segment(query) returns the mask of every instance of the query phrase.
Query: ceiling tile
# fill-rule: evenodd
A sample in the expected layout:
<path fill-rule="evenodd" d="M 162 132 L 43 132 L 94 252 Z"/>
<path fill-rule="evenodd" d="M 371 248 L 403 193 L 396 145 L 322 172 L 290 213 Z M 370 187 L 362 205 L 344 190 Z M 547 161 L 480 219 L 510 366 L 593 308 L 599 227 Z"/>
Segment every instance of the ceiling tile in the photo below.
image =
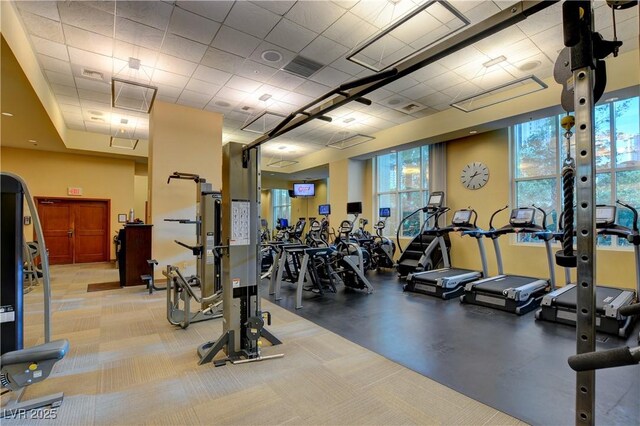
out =
<path fill-rule="evenodd" d="M 504 70 L 499 68 L 483 75 L 477 77 L 471 80 L 477 86 L 484 90 L 490 89 L 495 87 L 509 82 L 515 79 L 511 74 Z"/>
<path fill-rule="evenodd" d="M 287 19 L 282 19 L 267 36 L 265 40 L 295 52 L 299 52 L 301 50 L 315 38 L 317 34 Z"/>
<path fill-rule="evenodd" d="M 384 0 L 380 1 L 362 1 L 350 9 L 350 12 L 369 23 L 379 28 L 385 27 L 395 20 L 407 13 L 412 9 L 416 7 L 416 4 L 410 1 L 393 2 Z"/>
<path fill-rule="evenodd" d="M 110 111 L 111 107 L 110 100 L 108 103 L 93 101 L 95 100 L 84 99 L 80 99 L 80 106 L 85 110 L 96 110 L 100 111 L 105 110 Z"/>
<path fill-rule="evenodd" d="M 59 95 L 69 96 L 74 97 L 72 96 L 77 96 L 77 91 L 75 87 L 71 87 L 71 86 L 52 83 L 53 84 L 50 84 L 52 90 L 54 94 Z"/>
<path fill-rule="evenodd" d="M 249 95 L 245 92 L 233 89 L 227 87 L 223 87 L 216 95 L 216 97 L 236 103 L 241 102 Z"/>
<path fill-rule="evenodd" d="M 438 61 L 438 63 L 448 69 L 452 70 L 456 68 L 466 64 L 486 57 L 486 55 L 479 51 L 473 46 L 468 46 L 443 58 Z"/>
<path fill-rule="evenodd" d="M 394 94 L 393 93 L 393 92 L 385 88 L 380 88 L 366 95 L 366 99 L 367 98 L 373 101 L 378 101 L 386 98 Z"/>
<path fill-rule="evenodd" d="M 235 73 L 241 66 L 245 60 L 245 58 L 236 55 L 211 47 L 209 47 L 200 62 L 203 65 L 231 73 Z"/>
<path fill-rule="evenodd" d="M 474 95 L 482 91 L 479 87 L 472 83 L 468 82 L 464 82 L 462 83 L 442 90 L 442 93 L 450 97 L 451 101 L 458 100 L 469 96 Z M 436 105 L 434 108 L 438 106 Z"/>
<path fill-rule="evenodd" d="M 68 47 L 71 63 L 94 70 L 113 72 L 113 63 L 112 58 L 72 47 Z"/>
<path fill-rule="evenodd" d="M 193 91 L 188 90 L 184 90 L 176 103 L 183 105 L 199 109 L 203 109 L 209 102 L 213 96 Z"/>
<path fill-rule="evenodd" d="M 478 2 L 471 2 L 475 4 L 475 6 L 468 10 L 463 13 L 471 22 L 473 24 L 477 23 L 501 11 L 492 1 L 480 1 Z"/>
<path fill-rule="evenodd" d="M 453 72 L 450 72 L 433 78 L 429 80 L 428 85 L 438 91 L 444 91 L 442 90 L 465 82 L 464 78 Z"/>
<path fill-rule="evenodd" d="M 226 87 L 238 90 L 245 91 L 243 92 L 251 93 L 258 89 L 263 83 L 242 77 L 236 76 L 232 76 L 230 80 L 226 83 Z"/>
<path fill-rule="evenodd" d="M 357 4 L 359 0 L 333 0 L 331 2 L 337 5 L 346 9 L 350 9 Z"/>
<path fill-rule="evenodd" d="M 259 63 L 249 60 L 247 60 L 237 69 L 236 73 L 240 76 L 264 83 L 269 82 L 272 77 L 278 70 Z"/>
<path fill-rule="evenodd" d="M 265 41 L 263 41 L 255 50 L 250 57 L 252 60 L 260 63 L 267 66 L 278 69 L 281 68 L 292 60 L 297 54 L 293 52 Z M 273 62 L 262 59 L 262 54 L 268 50 L 273 50 L 278 52 L 282 57 L 281 61 Z"/>
<path fill-rule="evenodd" d="M 164 85 L 163 85 L 158 88 L 158 90 L 157 97 L 162 96 L 166 98 L 173 98 L 176 100 L 180 95 L 183 89 L 183 88 Z M 193 79 L 189 80 L 193 82 Z"/>
<path fill-rule="evenodd" d="M 57 6 L 55 2 L 47 1 L 19 1 L 15 2 L 21 12 L 28 12 L 51 20 L 60 21 L 60 17 L 59 15 Z"/>
<path fill-rule="evenodd" d="M 378 29 L 350 12 L 347 12 L 324 32 L 323 35 L 350 48 L 365 40 L 376 32 Z"/>
<path fill-rule="evenodd" d="M 29 33 L 58 43 L 64 43 L 65 41 L 62 29 L 60 22 L 49 19 L 24 11 L 20 13 L 26 28 Z"/>
<path fill-rule="evenodd" d="M 281 16 L 287 13 L 296 2 L 296 1 L 271 0 L 269 1 L 262 1 L 252 2 L 263 8 L 268 10 Z"/>
<path fill-rule="evenodd" d="M 41 55 L 37 55 L 41 65 L 45 70 L 54 71 L 61 73 L 67 74 L 71 74 L 71 67 L 69 63 L 65 61 L 48 56 Z"/>
<path fill-rule="evenodd" d="M 118 17 L 116 21 L 115 35 L 117 39 L 141 46 L 153 50 L 158 50 L 162 43 L 164 33 L 161 30 L 126 19 Z"/>
<path fill-rule="evenodd" d="M 232 1 L 185 1 L 179 0 L 175 3 L 178 7 L 192 12 L 218 22 L 223 22 L 232 6 L 234 2 Z"/>
<path fill-rule="evenodd" d="M 259 97 L 265 94 L 271 95 L 270 99 L 275 100 L 282 100 L 285 96 L 289 94 L 289 91 L 269 84 L 264 84 L 255 91 L 253 95 Z"/>
<path fill-rule="evenodd" d="M 343 56 L 348 50 L 347 48 L 323 36 L 320 36 L 315 39 L 300 52 L 301 55 L 314 60 L 325 65 L 329 64 L 338 58 Z"/>
<path fill-rule="evenodd" d="M 75 87 L 75 82 L 73 76 L 70 72 L 66 72 L 62 73 L 48 70 L 45 70 L 45 73 L 49 82 L 51 83 L 62 84 L 70 86 Z"/>
<path fill-rule="evenodd" d="M 181 75 L 156 69 L 153 74 L 153 78 L 152 80 L 155 84 L 162 85 L 166 85 L 178 88 L 184 88 L 190 78 Z"/>
<path fill-rule="evenodd" d="M 554 26 L 562 23 L 562 6 L 560 1 L 558 3 L 544 9 L 534 15 L 534 18 L 526 19 L 518 23 L 517 25 L 528 37 L 548 29 Z"/>
<path fill-rule="evenodd" d="M 289 90 L 293 90 L 306 81 L 302 78 L 289 73 L 285 71 L 278 71 L 271 79 L 269 82 L 270 85 L 273 85 L 283 89 Z"/>
<path fill-rule="evenodd" d="M 198 92 L 207 95 L 210 97 L 214 96 L 221 88 L 222 86 L 206 82 L 191 78 L 184 89 L 189 91 Z"/>
<path fill-rule="evenodd" d="M 346 10 L 336 5 L 328 2 L 312 1 L 300 1 L 293 6 L 286 15 L 287 18 L 296 23 L 317 33 L 321 33 L 325 30 L 343 14 Z"/>
<path fill-rule="evenodd" d="M 343 72 L 330 67 L 325 67 L 311 76 L 310 79 L 317 82 L 334 87 L 348 80 L 352 79 L 352 76 Z"/>
<path fill-rule="evenodd" d="M 167 3 L 156 1 L 126 1 L 118 0 L 116 3 L 116 16 L 123 17 L 136 22 L 162 30 L 166 29 L 172 12 L 173 6 Z"/>
<path fill-rule="evenodd" d="M 557 56 L 557 52 L 564 47 L 563 38 L 563 29 L 561 24 L 560 24 L 538 33 L 530 37 L 530 40 L 541 50 L 549 55 L 549 59 L 553 59 L 554 63 Z"/>
<path fill-rule="evenodd" d="M 130 57 L 140 59 L 142 66 L 152 66 L 155 64 L 158 54 L 156 51 L 132 44 L 119 40 L 115 40 L 114 43 L 113 53 L 114 57 L 123 60 L 128 61 Z"/>
<path fill-rule="evenodd" d="M 172 34 L 167 34 L 162 45 L 161 52 L 177 57 L 193 62 L 200 62 L 204 55 L 207 49 L 206 45 Z"/>
<path fill-rule="evenodd" d="M 31 36 L 31 39 L 34 46 L 36 52 L 41 54 L 65 61 L 69 61 L 68 51 L 66 45 L 45 39 L 35 36 Z"/>
<path fill-rule="evenodd" d="M 264 38 L 278 22 L 281 18 L 280 16 L 249 2 L 243 1 L 235 2 L 233 7 L 227 17 L 224 23 L 228 26 L 260 38 Z"/>
<path fill-rule="evenodd" d="M 56 95 L 56 100 L 57 100 L 59 104 L 63 105 L 65 104 L 69 105 L 80 106 L 80 103 L 77 96 L 73 97 L 70 96 Z"/>
<path fill-rule="evenodd" d="M 252 36 L 223 25 L 218 32 L 212 44 L 213 47 L 244 57 L 248 57 L 260 43 L 259 39 Z"/>
<path fill-rule="evenodd" d="M 196 63 L 188 61 L 168 55 L 164 54 L 159 54 L 156 64 L 156 68 L 166 71 L 168 71 L 187 76 L 191 76 L 197 67 Z"/>
<path fill-rule="evenodd" d="M 439 110 L 431 108 L 426 108 L 424 109 L 416 112 L 410 115 L 413 117 L 416 118 L 423 118 L 427 116 L 435 114 L 439 112 Z"/>
<path fill-rule="evenodd" d="M 66 39 L 67 45 L 88 51 L 108 56 L 113 56 L 113 39 L 102 35 L 64 24 L 63 29 Z"/>
<path fill-rule="evenodd" d="M 347 60 L 343 57 L 341 57 L 336 60 L 330 64 L 330 66 L 339 70 L 347 73 L 354 76 L 363 71 L 365 68 L 351 61 Z"/>
<path fill-rule="evenodd" d="M 424 105 L 433 106 L 445 103 L 449 103 L 452 99 L 451 97 L 440 92 L 435 92 L 421 98 L 415 100 Z"/>
<path fill-rule="evenodd" d="M 384 86 L 384 88 L 393 92 L 400 92 L 405 90 L 418 84 L 419 82 L 411 76 L 405 76 L 391 83 Z"/>
<path fill-rule="evenodd" d="M 410 74 L 410 76 L 414 78 L 419 81 L 429 83 L 429 80 L 435 77 L 445 73 L 449 71 L 449 70 L 437 62 L 434 62 Z"/>
<path fill-rule="evenodd" d="M 511 26 L 495 34 L 477 42 L 473 46 L 478 50 L 484 53 L 488 53 L 495 50 L 496 45 L 508 46 L 516 43 L 526 38 L 526 35 L 516 26 Z M 506 51 L 501 53 L 507 57 L 512 52 Z"/>
<path fill-rule="evenodd" d="M 224 85 L 228 81 L 231 76 L 231 74 L 223 71 L 201 65 L 199 65 L 196 69 L 192 77 L 201 80 L 211 83 L 219 85 Z"/>
<path fill-rule="evenodd" d="M 219 23 L 179 8 L 176 8 L 172 14 L 169 26 L 169 32 L 207 45 L 211 43 L 216 33 L 220 27 Z"/>
<path fill-rule="evenodd" d="M 110 124 L 95 123 L 91 122 L 85 121 L 85 126 L 87 131 L 91 132 L 100 133 L 104 133 L 109 134 L 111 130 L 111 128 Z"/>
<path fill-rule="evenodd" d="M 306 81 L 295 89 L 296 92 L 304 95 L 309 96 L 316 98 L 321 96 L 330 91 L 331 89 L 330 87 L 313 81 Z"/>
<path fill-rule="evenodd" d="M 111 88 L 110 84 L 100 81 L 93 80 L 85 78 L 76 77 L 75 79 L 76 85 L 78 89 L 90 90 L 95 92 L 106 93 L 111 93 Z"/>
<path fill-rule="evenodd" d="M 62 23 L 67 24 L 109 37 L 113 37 L 114 19 L 113 14 L 92 7 L 83 1 L 69 1 L 67 2 L 59 2 L 58 6 Z"/>
<path fill-rule="evenodd" d="M 425 96 L 435 92 L 433 88 L 424 83 L 420 83 L 407 89 L 399 93 L 402 95 L 409 98 L 413 100 L 417 100 L 417 99 Z"/>
<path fill-rule="evenodd" d="M 78 94 L 81 101 L 84 100 L 94 101 L 96 102 L 108 104 L 111 102 L 111 93 L 102 93 L 84 89 L 78 89 Z"/>
<path fill-rule="evenodd" d="M 301 107 L 314 101 L 317 98 L 313 97 L 304 95 L 292 92 L 282 98 L 282 101 L 293 105 L 297 107 Z"/>

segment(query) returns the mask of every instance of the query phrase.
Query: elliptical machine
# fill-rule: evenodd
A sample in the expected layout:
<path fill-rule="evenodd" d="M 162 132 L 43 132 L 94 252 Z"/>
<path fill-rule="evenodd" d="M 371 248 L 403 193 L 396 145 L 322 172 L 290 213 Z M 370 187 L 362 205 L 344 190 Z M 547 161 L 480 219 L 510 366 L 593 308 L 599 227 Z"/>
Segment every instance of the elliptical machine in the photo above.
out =
<path fill-rule="evenodd" d="M 338 234 L 336 241 L 337 268 L 335 269 L 340 275 L 345 286 L 352 288 L 366 290 L 368 294 L 373 292 L 373 287 L 364 274 L 369 261 L 368 254 L 351 236 L 353 229 L 353 222 L 348 220 L 343 220 L 338 229 Z M 354 222 L 358 216 L 362 211 L 362 206 L 361 202 L 355 202 L 351 203 L 347 203 L 347 213 L 355 216 Z"/>
<path fill-rule="evenodd" d="M 375 237 L 373 237 L 373 263 L 379 268 L 392 268 L 395 266 L 394 257 L 396 250 L 396 244 L 389 238 L 384 236 L 383 232 L 385 228 L 387 219 L 391 216 L 391 209 L 387 207 L 379 208 L 379 215 L 380 219 L 373 227 L 376 233 Z"/>

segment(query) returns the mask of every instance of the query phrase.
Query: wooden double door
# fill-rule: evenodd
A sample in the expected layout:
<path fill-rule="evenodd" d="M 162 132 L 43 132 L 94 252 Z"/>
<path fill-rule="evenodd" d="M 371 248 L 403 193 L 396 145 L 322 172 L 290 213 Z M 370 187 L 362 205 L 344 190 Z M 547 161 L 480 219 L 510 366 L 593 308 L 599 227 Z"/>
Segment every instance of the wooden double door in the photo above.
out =
<path fill-rule="evenodd" d="M 110 204 L 109 200 L 83 200 L 37 197 L 36 201 L 51 264 L 64 264 L 94 262 L 109 261 L 110 256 L 109 219 Z"/>

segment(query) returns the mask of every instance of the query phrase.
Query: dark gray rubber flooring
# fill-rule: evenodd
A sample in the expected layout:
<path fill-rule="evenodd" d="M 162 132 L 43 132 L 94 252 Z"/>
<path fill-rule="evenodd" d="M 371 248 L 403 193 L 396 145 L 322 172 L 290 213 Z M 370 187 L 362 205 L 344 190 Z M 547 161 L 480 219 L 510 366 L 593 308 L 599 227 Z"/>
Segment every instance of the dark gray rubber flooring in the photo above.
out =
<path fill-rule="evenodd" d="M 338 292 L 321 297 L 307 291 L 303 296 L 303 309 L 295 310 L 295 287 L 284 285 L 279 305 L 356 343 L 464 394 L 531 424 L 546 425 L 574 425 L 574 391 L 575 375 L 566 362 L 568 356 L 575 353 L 575 328 L 564 325 L 535 321 L 534 313 L 518 316 L 484 307 L 460 304 L 457 299 L 446 301 L 424 295 L 402 292 L 402 284 L 393 272 L 368 273 L 376 292 L 370 295 L 339 287 Z M 634 366 L 600 371 L 597 375 L 596 425 L 640 425 L 640 367 Z M 598 349 L 614 348 L 625 343 L 623 339 L 599 334 Z M 639 327 L 637 323 L 626 344 L 636 346 Z M 274 302 L 264 281 L 262 288 L 263 295 Z"/>

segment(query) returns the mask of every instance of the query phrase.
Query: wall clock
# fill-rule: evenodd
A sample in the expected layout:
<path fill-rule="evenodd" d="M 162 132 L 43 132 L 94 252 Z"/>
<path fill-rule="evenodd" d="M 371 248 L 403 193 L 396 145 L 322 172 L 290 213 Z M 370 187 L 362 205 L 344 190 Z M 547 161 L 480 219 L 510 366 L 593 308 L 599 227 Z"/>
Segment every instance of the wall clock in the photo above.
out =
<path fill-rule="evenodd" d="M 488 167 L 484 164 L 480 162 L 473 162 L 465 165 L 461 173 L 460 177 L 462 185 L 467 189 L 474 190 L 482 188 L 488 181 L 489 177 L 489 171 Z"/>

